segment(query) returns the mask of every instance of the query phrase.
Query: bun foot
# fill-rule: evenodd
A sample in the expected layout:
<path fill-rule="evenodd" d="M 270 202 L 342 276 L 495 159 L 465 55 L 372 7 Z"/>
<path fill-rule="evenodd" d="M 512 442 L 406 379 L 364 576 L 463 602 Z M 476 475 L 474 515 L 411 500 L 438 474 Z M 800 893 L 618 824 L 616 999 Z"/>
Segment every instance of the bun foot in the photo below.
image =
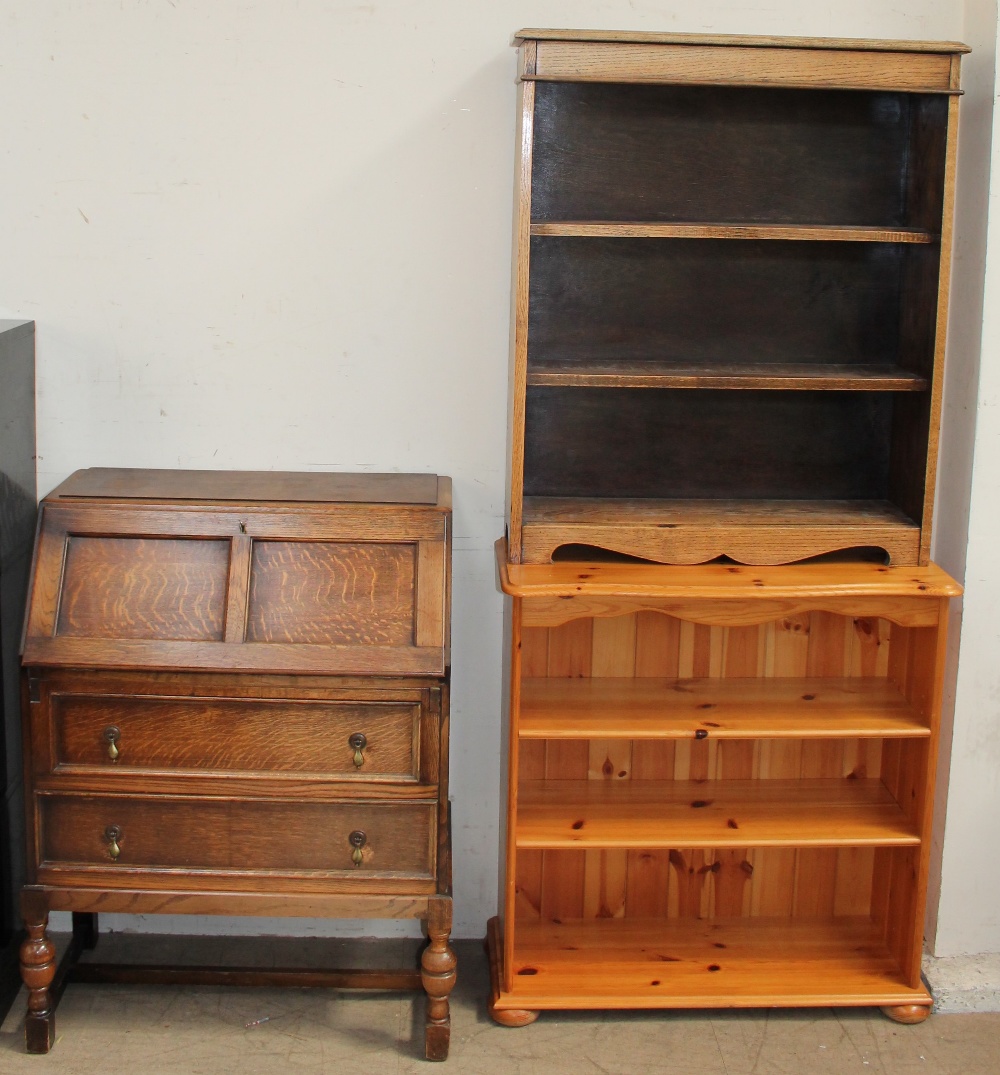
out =
<path fill-rule="evenodd" d="M 894 1021 L 903 1024 L 917 1024 L 927 1020 L 932 1006 L 919 1004 L 908 1004 L 895 1006 L 882 1006 L 881 1011 L 885 1016 Z"/>
<path fill-rule="evenodd" d="M 489 1014 L 494 1021 L 500 1025 L 508 1027 L 520 1027 L 528 1025 L 536 1021 L 539 1015 L 538 1011 L 515 1009 L 497 1009 L 491 1003 L 488 1007 Z"/>

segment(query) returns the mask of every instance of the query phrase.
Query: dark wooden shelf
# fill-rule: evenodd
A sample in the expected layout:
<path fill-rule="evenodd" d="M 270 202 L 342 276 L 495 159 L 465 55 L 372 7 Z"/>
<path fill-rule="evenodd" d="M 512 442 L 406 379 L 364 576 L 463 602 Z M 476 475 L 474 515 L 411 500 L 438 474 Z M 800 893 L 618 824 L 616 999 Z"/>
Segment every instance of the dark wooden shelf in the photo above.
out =
<path fill-rule="evenodd" d="M 548 563 L 559 545 L 595 545 L 608 550 L 676 564 L 700 564 L 724 554 L 740 562 L 764 564 L 787 563 L 843 548 L 876 547 L 885 550 L 893 563 L 913 563 L 920 532 L 918 524 L 886 500 L 731 499 L 684 499 L 529 496 L 524 498 L 523 544 L 526 563 Z"/>
<path fill-rule="evenodd" d="M 892 364 L 767 363 L 738 363 L 713 365 L 635 360 L 625 359 L 617 362 L 579 361 L 564 359 L 531 359 L 526 380 L 529 385 L 619 388 L 671 388 L 744 390 L 759 389 L 782 390 L 865 391 L 917 392 L 927 390 L 927 378 Z"/>
<path fill-rule="evenodd" d="M 647 238 L 732 239 L 803 241 L 833 241 L 928 244 L 938 240 L 933 232 L 921 229 L 868 226 L 745 224 L 697 222 L 671 223 L 640 221 L 566 221 L 562 222 L 533 222 L 530 227 L 531 236 L 542 236 Z"/>

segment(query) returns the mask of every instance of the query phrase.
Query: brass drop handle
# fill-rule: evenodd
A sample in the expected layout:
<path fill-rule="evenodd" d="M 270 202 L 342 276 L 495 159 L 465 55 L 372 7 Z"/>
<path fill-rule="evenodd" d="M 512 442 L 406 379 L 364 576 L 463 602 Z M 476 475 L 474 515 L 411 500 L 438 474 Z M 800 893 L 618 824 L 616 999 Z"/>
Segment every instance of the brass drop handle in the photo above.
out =
<path fill-rule="evenodd" d="M 122 837 L 122 831 L 119 825 L 108 825 L 104 832 L 104 838 L 108 845 L 108 849 L 111 859 L 116 861 L 119 858 L 121 851 L 119 842 Z"/>
<path fill-rule="evenodd" d="M 367 839 L 365 832 L 358 830 L 351 832 L 348 838 L 350 843 L 354 849 L 352 852 L 352 860 L 355 867 L 359 867 L 362 865 L 363 857 L 361 849 L 365 846 Z"/>
<path fill-rule="evenodd" d="M 107 753 L 109 758 L 112 762 L 116 762 L 120 756 L 119 743 L 121 736 L 121 731 L 119 727 L 111 725 L 104 728 L 102 735 L 103 739 L 107 744 Z"/>
<path fill-rule="evenodd" d="M 355 766 L 360 769 L 364 765 L 365 759 L 362 751 L 367 747 L 367 737 L 362 733 L 358 732 L 351 735 L 348 740 L 348 744 L 354 750 L 353 761 Z"/>

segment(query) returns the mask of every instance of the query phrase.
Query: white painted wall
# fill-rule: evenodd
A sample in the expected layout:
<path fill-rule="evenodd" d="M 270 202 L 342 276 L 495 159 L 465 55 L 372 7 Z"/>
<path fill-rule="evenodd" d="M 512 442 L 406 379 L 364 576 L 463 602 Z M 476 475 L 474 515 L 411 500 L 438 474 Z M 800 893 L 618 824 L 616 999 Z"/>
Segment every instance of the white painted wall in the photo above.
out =
<path fill-rule="evenodd" d="M 967 96 L 963 104 L 960 150 L 956 258 L 954 267 L 941 465 L 942 481 L 938 499 L 934 556 L 947 569 L 965 581 L 966 589 L 951 636 L 952 653 L 943 754 L 941 758 L 928 933 L 936 956 L 1000 953 L 1000 756 L 1000 574 L 996 536 L 1000 531 L 1000 498 L 996 495 L 1000 458 L 1000 372 L 995 357 L 1000 340 L 1000 186 L 989 191 L 989 171 L 1000 177 L 1000 113 L 994 113 L 997 42 L 997 0 L 966 0 L 965 38 L 976 49 L 962 73 Z"/>
<path fill-rule="evenodd" d="M 862 1 L 773 0 L 768 5 L 644 0 L 544 0 L 499 4 L 473 0 L 284 0 L 35 0 L 0 10 L 0 235 L 0 315 L 36 320 L 39 372 L 39 485 L 43 493 L 77 467 L 98 465 L 303 469 L 437 470 L 455 478 L 453 787 L 458 935 L 481 936 L 496 893 L 501 610 L 493 579 L 492 543 L 503 530 L 515 57 L 509 38 L 522 25 L 766 34 L 961 39 L 966 21 L 962 0 L 911 0 L 904 9 Z M 983 757 L 1000 751 L 984 720 L 960 753 L 964 767 L 977 740 Z M 256 929 L 232 920 L 181 921 L 182 929 Z M 985 531 L 972 569 L 990 575 Z M 983 654 L 967 676 L 985 676 L 998 663 Z M 971 794 L 964 768 L 952 783 L 961 802 Z M 995 497 L 981 496 L 981 512 L 995 511 Z M 990 109 L 990 89 L 982 99 L 964 106 Z"/>

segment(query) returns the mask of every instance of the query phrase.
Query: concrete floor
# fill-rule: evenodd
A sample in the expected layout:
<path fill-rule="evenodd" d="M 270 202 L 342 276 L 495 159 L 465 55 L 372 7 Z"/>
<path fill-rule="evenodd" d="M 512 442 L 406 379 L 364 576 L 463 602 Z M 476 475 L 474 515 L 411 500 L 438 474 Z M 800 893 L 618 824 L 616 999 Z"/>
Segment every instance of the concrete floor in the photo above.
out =
<path fill-rule="evenodd" d="M 458 942 L 459 983 L 453 996 L 451 1056 L 444 1066 L 422 1061 L 423 1003 L 412 994 L 340 993 L 328 990 L 69 985 L 58 1010 L 56 1046 L 48 1056 L 27 1056 L 23 1050 L 23 1003 L 17 1003 L 0 1029 L 0 1072 L 6 1075 L 107 1075 L 110 1071 L 134 1075 L 386 1075 L 443 1070 L 469 1075 L 654 1075 L 846 1075 L 998 1075 L 1000 1071 L 1000 1014 L 935 1015 L 919 1026 L 898 1026 L 872 1010 L 733 1011 L 630 1013 L 544 1013 L 534 1025 L 514 1030 L 495 1026 L 486 1014 L 487 974 L 483 950 L 477 942 Z M 410 963 L 412 942 L 378 942 L 377 951 L 358 942 L 288 939 L 150 937 L 127 934 L 103 936 L 98 951 L 102 960 L 293 965 L 300 961 L 348 965 Z M 246 1024 L 267 1017 L 268 1021 L 248 1028 Z"/>

